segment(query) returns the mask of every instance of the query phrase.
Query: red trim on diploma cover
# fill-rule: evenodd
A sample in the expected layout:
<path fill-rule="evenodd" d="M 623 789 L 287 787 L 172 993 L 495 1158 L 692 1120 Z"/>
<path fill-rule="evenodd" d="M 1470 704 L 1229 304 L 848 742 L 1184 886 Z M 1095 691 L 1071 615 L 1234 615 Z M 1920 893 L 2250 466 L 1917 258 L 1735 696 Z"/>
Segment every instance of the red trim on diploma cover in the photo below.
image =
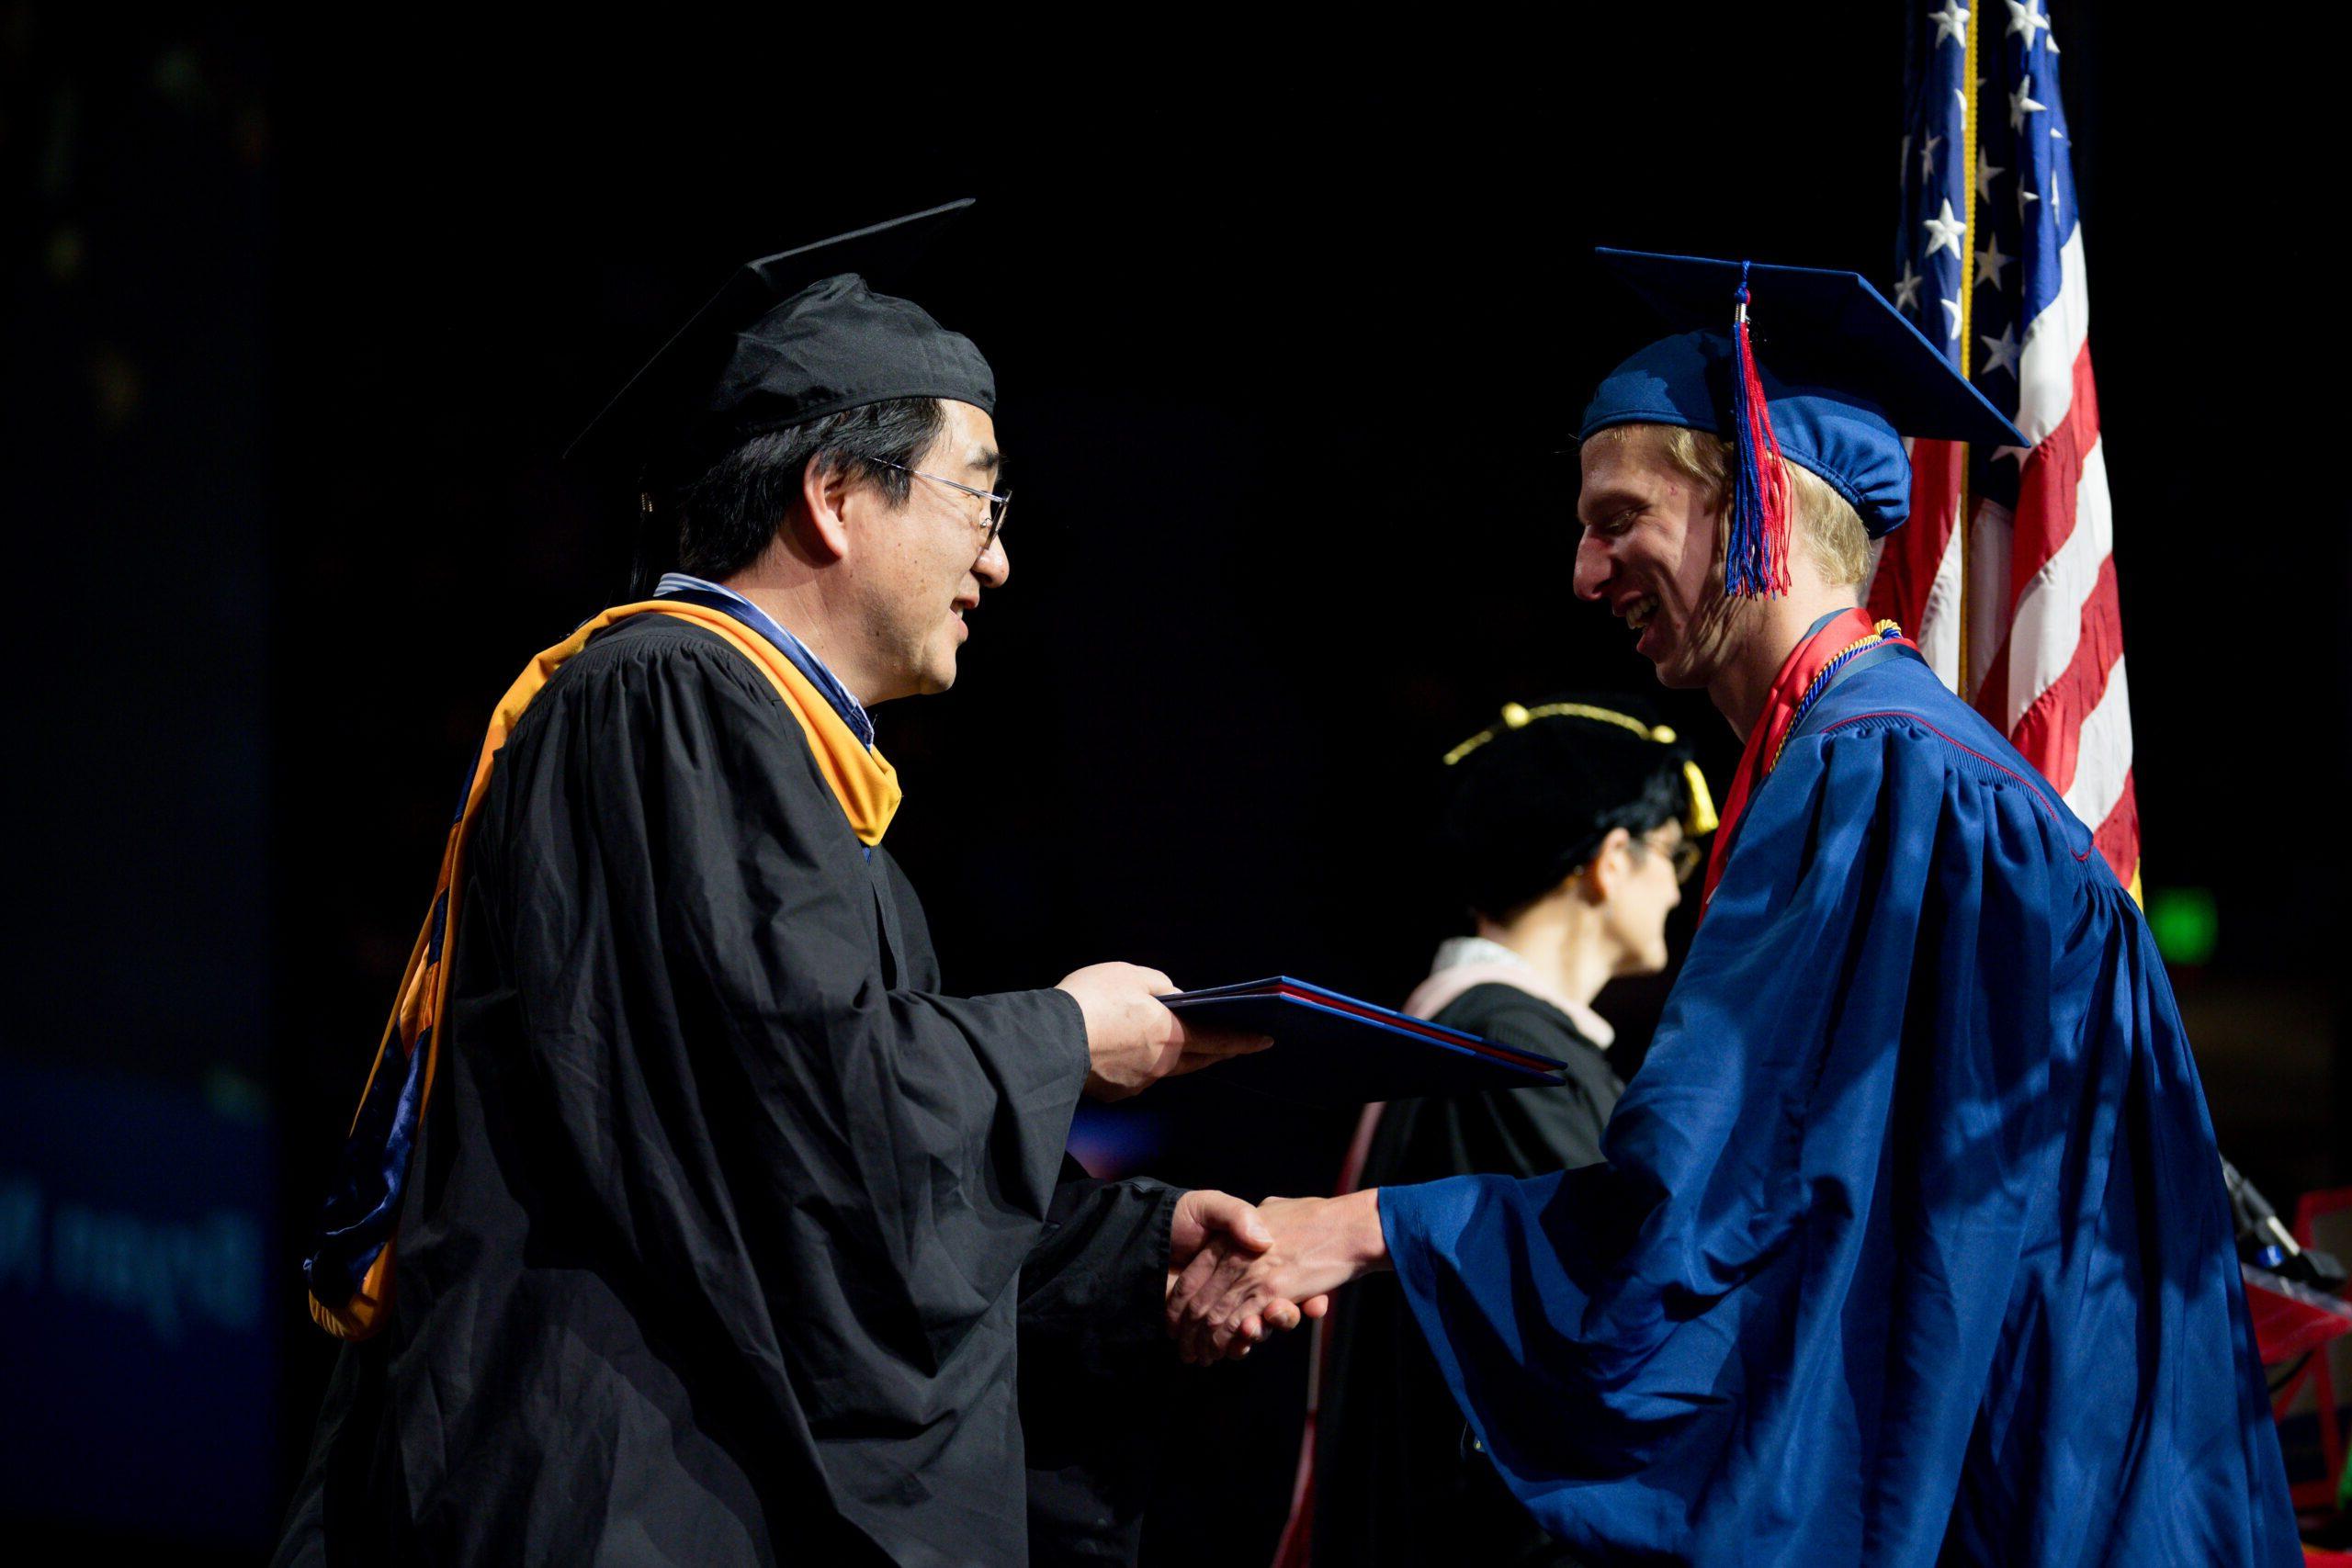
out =
<path fill-rule="evenodd" d="M 1550 1074 L 1555 1065 L 1542 1058 L 1455 1030 L 1349 998 L 1301 983 L 1283 981 L 1272 987 L 1272 994 L 1361 1018 L 1442 1044 L 1465 1049 L 1517 1066 L 1532 1066 Z"/>

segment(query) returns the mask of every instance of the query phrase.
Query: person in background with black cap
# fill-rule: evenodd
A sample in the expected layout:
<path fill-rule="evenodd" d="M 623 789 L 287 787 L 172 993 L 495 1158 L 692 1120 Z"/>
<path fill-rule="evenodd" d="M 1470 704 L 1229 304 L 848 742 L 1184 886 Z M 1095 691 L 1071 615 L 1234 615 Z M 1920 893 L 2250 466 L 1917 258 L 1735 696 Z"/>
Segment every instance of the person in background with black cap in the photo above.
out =
<path fill-rule="evenodd" d="M 968 612 L 1009 574 L 992 373 L 972 343 L 845 269 L 869 247 L 838 242 L 751 265 L 628 389 L 590 434 L 639 461 L 650 525 L 674 538 L 676 568 L 647 600 L 602 612 L 533 661 L 497 707 L 305 1269 L 315 1315 L 345 1346 L 278 1562 L 1024 1564 L 1035 1514 L 1039 1560 L 1133 1556 L 1148 1473 L 1136 1474 L 1136 1428 L 1152 1412 L 1123 1382 L 1176 1363 L 1161 1314 L 1171 1271 L 1211 1235 L 1263 1245 L 1250 1205 L 1220 1193 L 1083 1180 L 1063 1149 L 1080 1093 L 1116 1098 L 1257 1042 L 1187 1030 L 1154 997 L 1173 986 L 1148 968 L 1101 964 L 1036 991 L 965 998 L 944 993 L 919 900 L 881 841 L 900 795 L 866 708 L 954 683 Z M 1057 1429 L 1033 1510 L 1024 1483 L 1023 1425 L 1089 1411 L 1091 1445 Z M 1017 1343 L 1052 1355 L 1016 1398 Z M 844 238 L 902 240 L 940 212 Z"/>
<path fill-rule="evenodd" d="M 2218 1156 L 2190 1049 L 2145 919 L 2059 795 L 1906 642 L 1857 607 L 1867 540 L 1902 523 L 1910 501 L 1905 435 L 1977 443 L 1983 461 L 2010 460 L 2031 446 L 1858 275 L 1607 252 L 1620 273 L 1685 332 L 1641 349 L 1603 380 L 1583 420 L 1576 592 L 1623 617 L 1666 684 L 1704 688 L 1747 745 L 1712 853 L 1698 932 L 1641 1070 L 1611 1116 L 1601 1164 L 1529 1180 L 1477 1176 L 1261 1206 L 1276 1245 L 1261 1255 L 1212 1247 L 1186 1269 L 1172 1298 L 1188 1343 L 1211 1348 L 1270 1300 L 1311 1297 L 1365 1271 L 1392 1268 L 1451 1391 L 1512 1495 L 1553 1536 L 1600 1562 L 1821 1564 L 2297 1563 L 2296 1529 L 2245 1299 Z"/>
<path fill-rule="evenodd" d="M 1435 838 L 1438 868 L 1467 909 L 1475 933 L 1448 939 L 1404 1010 L 1476 1035 L 1536 1051 L 1566 1064 L 1559 1086 L 1367 1105 L 1338 1190 L 1480 1174 L 1531 1178 L 1600 1161 L 1603 1129 L 1624 1087 L 1605 1056 L 1615 1032 L 1592 1003 L 1611 979 L 1659 973 L 1669 963 L 1665 925 L 1715 822 L 1711 795 L 1689 751 L 1634 698 L 1572 696 L 1504 707 L 1500 720 L 1445 755 L 1450 788 Z M 1566 1564 L 1577 1560 L 1519 1511 L 1489 1463 L 1464 1444 L 1462 1418 L 1393 1281 L 1373 1278 L 1345 1294 L 1319 1331 L 1311 1517 L 1294 1520 L 1294 1534 L 1312 1530 L 1314 1562 L 1363 1568 L 1451 1562 Z"/>

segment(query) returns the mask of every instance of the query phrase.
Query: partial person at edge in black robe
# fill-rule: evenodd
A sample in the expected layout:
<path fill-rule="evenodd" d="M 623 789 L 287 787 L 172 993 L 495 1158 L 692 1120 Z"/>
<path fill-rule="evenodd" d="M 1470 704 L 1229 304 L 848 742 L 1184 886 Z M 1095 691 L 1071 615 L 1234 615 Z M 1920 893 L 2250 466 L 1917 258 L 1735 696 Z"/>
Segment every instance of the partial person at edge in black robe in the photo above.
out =
<path fill-rule="evenodd" d="M 1565 1568 L 1580 1561 L 1538 1529 L 1470 1440 L 1464 1421 L 1393 1279 L 1377 1274 L 1359 1281 L 1335 1302 L 1322 1384 L 1313 1562 L 1352 1568 L 1411 1568 L 1452 1562 Z M 1611 1031 L 1587 1009 L 1581 1023 L 1552 1000 L 1504 977 L 1498 964 L 1477 964 L 1476 974 L 1494 976 L 1464 988 L 1430 1015 L 1442 1024 L 1558 1058 L 1568 1066 L 1560 1086 L 1395 1101 L 1381 1110 L 1357 1187 L 1384 1186 L 1467 1173 L 1532 1176 L 1596 1162 L 1606 1121 L 1624 1088 L 1603 1056 Z M 1494 946 L 1467 938 L 1446 947 Z"/>
<path fill-rule="evenodd" d="M 1093 1382 L 1172 1364 L 1159 1319 L 1174 1190 L 1148 1182 L 1075 1182 L 1062 1148 L 1089 1063 L 1080 1009 L 1058 989 L 960 999 L 944 995 L 920 905 L 886 851 L 865 852 L 775 687 L 721 637 L 651 614 L 599 632 L 529 705 L 498 761 L 469 852 L 445 1050 L 400 1213 L 397 1292 L 383 1333 L 343 1348 L 279 1562 L 613 1562 L 1012 1564 L 1029 1561 L 1023 1416 L 1041 1463 L 1039 1560 L 1132 1556 L 1139 1486 L 1115 1473 L 1136 1441 L 1136 1401 Z M 1035 1326 L 1054 1342 L 1015 1404 L 1016 1333 Z M 1106 1434 L 1083 1451 L 1068 1428 L 1093 1406 Z"/>
<path fill-rule="evenodd" d="M 1442 760 L 1449 784 L 1433 841 L 1435 865 L 1481 933 L 1446 940 L 1404 1010 L 1562 1061 L 1563 1082 L 1549 1087 L 1367 1106 L 1338 1188 L 1343 1191 L 1479 1174 L 1527 1179 L 1600 1162 L 1604 1129 L 1624 1087 L 1603 1056 L 1615 1033 L 1575 986 L 1657 970 L 1666 963 L 1664 922 L 1695 862 L 1695 840 L 1716 827 L 1712 796 L 1686 746 L 1635 697 L 1565 693 L 1530 706 L 1507 703 L 1497 722 L 1453 749 Z M 1308 1459 L 1312 1476 L 1277 1554 L 1283 1568 L 1372 1568 L 1447 1562 L 1566 1565 L 1578 1562 L 1534 1524 L 1476 1443 L 1395 1279 L 1381 1274 L 1338 1296 L 1324 1333 Z M 1662 846 L 1654 835 L 1679 827 L 1680 840 Z"/>

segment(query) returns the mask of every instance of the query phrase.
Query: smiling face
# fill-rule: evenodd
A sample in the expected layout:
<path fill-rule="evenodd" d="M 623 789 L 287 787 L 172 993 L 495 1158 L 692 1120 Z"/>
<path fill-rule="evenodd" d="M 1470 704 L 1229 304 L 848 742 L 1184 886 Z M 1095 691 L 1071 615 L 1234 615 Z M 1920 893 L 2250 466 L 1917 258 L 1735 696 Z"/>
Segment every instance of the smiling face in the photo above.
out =
<path fill-rule="evenodd" d="M 944 401 L 944 430 L 917 462 L 905 502 L 894 506 L 879 485 L 861 485 L 842 513 L 851 531 L 863 666 L 872 672 L 866 703 L 947 690 L 956 679 L 958 651 L 969 635 L 965 615 L 978 604 L 983 589 L 1002 585 L 1010 574 L 1002 536 L 981 550 L 988 530 L 989 502 L 938 480 L 996 491 L 1001 467 L 991 416 L 972 404 Z"/>
<path fill-rule="evenodd" d="M 1662 683 L 1672 688 L 1703 687 L 1724 668 L 1752 606 L 1724 595 L 1720 547 L 1724 509 L 1723 490 L 1687 474 L 1668 457 L 1665 427 L 1635 423 L 1598 432 L 1580 447 L 1582 483 L 1577 510 L 1583 530 L 1576 556 L 1574 589 L 1578 597 L 1604 604 L 1636 634 L 1635 649 L 1651 660 Z"/>

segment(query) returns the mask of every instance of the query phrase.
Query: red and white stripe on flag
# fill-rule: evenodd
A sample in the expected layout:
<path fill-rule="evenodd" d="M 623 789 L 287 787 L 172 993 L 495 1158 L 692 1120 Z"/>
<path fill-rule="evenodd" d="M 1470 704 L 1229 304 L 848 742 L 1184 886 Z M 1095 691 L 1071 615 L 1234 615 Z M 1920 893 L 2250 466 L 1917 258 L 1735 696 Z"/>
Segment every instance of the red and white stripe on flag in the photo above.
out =
<path fill-rule="evenodd" d="M 1951 443 L 1915 443 L 1913 517 L 1883 543 L 1867 599 L 1871 611 L 1902 623 L 1942 679 L 2005 732 L 2094 831 L 2098 849 L 2120 880 L 2135 889 L 2141 846 L 2132 772 L 2132 739 L 2113 550 L 2113 527 L 2087 336 L 2088 306 L 2080 226 L 2061 248 L 2062 282 L 2057 295 L 2029 327 L 2020 353 L 2018 426 L 2034 445 L 2023 453 L 2005 448 L 1995 460 L 2020 464 L 2017 510 L 1976 500 L 1964 545 L 1958 524 L 1966 455 Z"/>

